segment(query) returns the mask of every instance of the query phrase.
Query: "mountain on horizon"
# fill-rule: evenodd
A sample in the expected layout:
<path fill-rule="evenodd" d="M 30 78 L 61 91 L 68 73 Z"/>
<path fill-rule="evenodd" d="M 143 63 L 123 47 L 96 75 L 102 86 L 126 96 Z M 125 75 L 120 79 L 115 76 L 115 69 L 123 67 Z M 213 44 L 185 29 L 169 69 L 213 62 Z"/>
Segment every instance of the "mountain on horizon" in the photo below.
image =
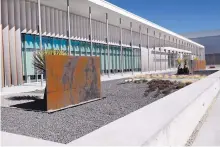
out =
<path fill-rule="evenodd" d="M 209 54 L 220 53 L 220 29 L 218 30 L 204 31 L 196 32 L 186 33 L 182 34 L 183 36 L 188 38 L 196 42 L 205 46 L 205 50 L 206 54 Z"/>

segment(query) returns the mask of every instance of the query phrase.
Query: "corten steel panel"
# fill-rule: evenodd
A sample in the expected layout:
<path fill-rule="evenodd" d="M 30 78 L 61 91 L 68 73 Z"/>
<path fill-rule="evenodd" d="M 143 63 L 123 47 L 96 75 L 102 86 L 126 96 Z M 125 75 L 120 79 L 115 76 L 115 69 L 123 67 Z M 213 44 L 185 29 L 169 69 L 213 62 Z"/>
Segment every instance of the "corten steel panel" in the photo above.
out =
<path fill-rule="evenodd" d="M 47 110 L 55 110 L 63 108 L 72 105 L 79 104 L 79 103 L 95 99 L 101 97 L 101 93 L 100 70 L 100 57 L 87 57 L 83 56 L 79 57 L 73 56 L 53 56 L 48 55 L 50 56 L 46 56 L 46 71 L 47 93 Z"/>
<path fill-rule="evenodd" d="M 193 60 L 192 62 L 193 64 L 192 65 L 193 71 L 202 70 L 206 69 L 206 61 L 204 60 Z"/>

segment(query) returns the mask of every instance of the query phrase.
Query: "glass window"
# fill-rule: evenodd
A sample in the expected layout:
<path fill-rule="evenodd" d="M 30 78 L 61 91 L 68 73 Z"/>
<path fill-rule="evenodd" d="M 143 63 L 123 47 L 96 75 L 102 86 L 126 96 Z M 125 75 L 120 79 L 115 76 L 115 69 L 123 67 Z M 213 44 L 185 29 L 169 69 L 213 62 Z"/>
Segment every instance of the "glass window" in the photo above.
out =
<path fill-rule="evenodd" d="M 68 51 L 67 39 L 61 39 L 61 44 L 62 48 L 61 46 L 62 50 Z"/>
<path fill-rule="evenodd" d="M 34 47 L 34 43 L 35 41 L 34 38 L 35 40 L 34 36 L 35 35 L 28 35 L 30 34 L 27 35 L 26 33 L 25 38 L 25 45 L 26 49 L 33 49 Z"/>

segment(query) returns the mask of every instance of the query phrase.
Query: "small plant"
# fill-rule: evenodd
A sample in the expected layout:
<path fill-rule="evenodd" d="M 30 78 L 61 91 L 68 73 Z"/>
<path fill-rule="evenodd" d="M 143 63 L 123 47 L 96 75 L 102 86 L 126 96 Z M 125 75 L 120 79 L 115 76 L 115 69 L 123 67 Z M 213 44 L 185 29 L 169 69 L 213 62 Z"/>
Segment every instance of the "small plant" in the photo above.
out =
<path fill-rule="evenodd" d="M 180 89 L 186 86 L 186 84 L 181 82 L 179 82 L 176 87 L 176 89 Z"/>
<path fill-rule="evenodd" d="M 141 82 L 145 83 L 149 81 L 147 79 L 142 79 L 144 80 Z"/>
<path fill-rule="evenodd" d="M 136 79 L 135 78 L 134 83 L 139 84 L 141 83 L 141 80 L 140 79 Z"/>
<path fill-rule="evenodd" d="M 37 70 L 41 73 L 45 73 L 46 71 L 45 59 L 46 55 L 67 55 L 67 52 L 63 50 L 39 50 L 41 51 L 36 51 L 33 56 L 33 64 L 36 70 Z"/>
<path fill-rule="evenodd" d="M 188 59 L 184 59 L 184 66 L 183 70 L 184 74 L 189 74 L 189 70 L 187 60 Z"/>
<path fill-rule="evenodd" d="M 180 58 L 178 58 L 177 61 L 178 67 L 180 68 L 182 63 L 182 59 Z"/>
<path fill-rule="evenodd" d="M 194 60 L 199 60 L 198 57 L 194 57 L 193 61 Z"/>
<path fill-rule="evenodd" d="M 177 74 L 189 74 L 189 69 L 187 63 L 188 65 L 187 60 L 187 59 L 182 60 L 179 58 L 177 59 L 178 67 Z M 184 67 L 182 69 L 181 65 L 182 61 L 184 63 Z"/>
<path fill-rule="evenodd" d="M 187 86 L 193 83 L 191 82 L 186 82 L 185 85 Z"/>

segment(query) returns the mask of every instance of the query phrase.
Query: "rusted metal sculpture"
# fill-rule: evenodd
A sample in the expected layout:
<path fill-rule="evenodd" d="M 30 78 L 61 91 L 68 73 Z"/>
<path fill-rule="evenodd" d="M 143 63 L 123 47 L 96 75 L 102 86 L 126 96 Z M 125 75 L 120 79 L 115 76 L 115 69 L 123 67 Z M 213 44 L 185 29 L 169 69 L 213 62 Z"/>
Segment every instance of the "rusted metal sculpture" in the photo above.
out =
<path fill-rule="evenodd" d="M 46 71 L 47 93 L 47 111 L 51 111 L 61 109 L 70 106 L 93 100 L 101 97 L 101 93 L 100 70 L 100 57 L 70 56 L 52 56 L 48 55 L 50 56 L 46 56 Z"/>
<path fill-rule="evenodd" d="M 190 69 L 190 73 L 193 73 L 194 71 L 205 70 L 206 68 L 206 61 L 204 60 L 190 60 L 192 61 L 188 63 L 191 63 L 189 65 Z"/>

